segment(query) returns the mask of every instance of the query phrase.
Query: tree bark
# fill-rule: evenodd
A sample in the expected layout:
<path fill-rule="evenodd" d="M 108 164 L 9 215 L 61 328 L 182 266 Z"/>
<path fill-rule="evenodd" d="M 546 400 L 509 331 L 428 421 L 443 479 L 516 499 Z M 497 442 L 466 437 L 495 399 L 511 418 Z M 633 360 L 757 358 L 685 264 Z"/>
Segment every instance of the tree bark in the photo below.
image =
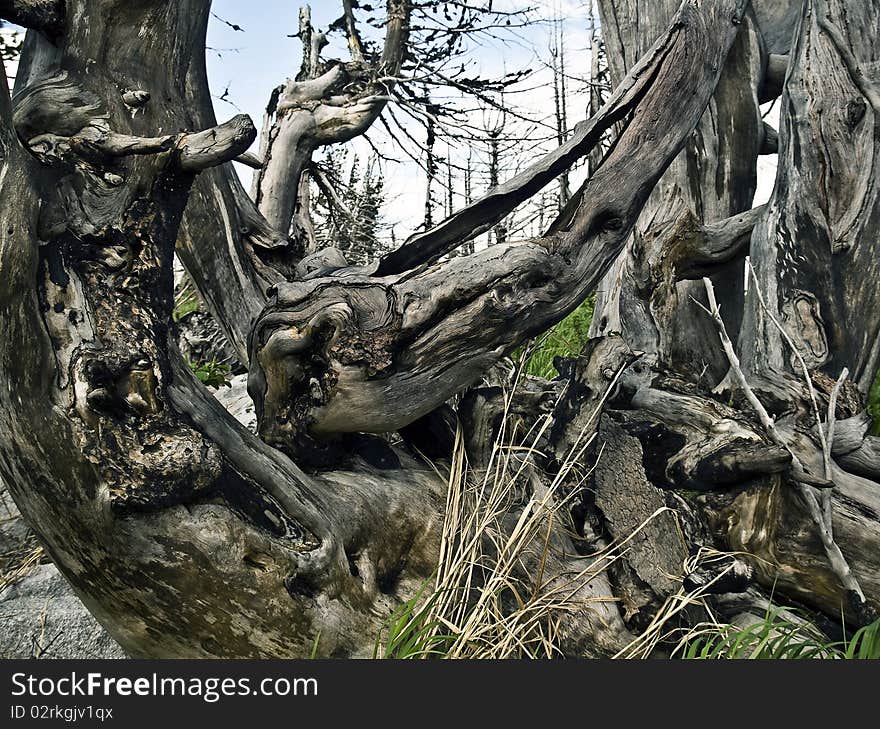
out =
<path fill-rule="evenodd" d="M 634 348 L 645 351 L 649 360 L 714 385 L 726 371 L 726 363 L 715 342 L 713 328 L 695 301 L 704 301 L 701 283 L 688 281 L 678 272 L 697 258 L 699 247 L 681 243 L 695 240 L 691 232 L 707 224 L 718 225 L 751 209 L 756 185 L 756 163 L 761 140 L 761 122 L 756 90 L 762 73 L 761 41 L 751 12 L 745 18 L 707 110 L 684 149 L 661 180 L 640 217 L 626 250 L 598 286 L 592 335 L 620 332 Z M 637 0 L 601 0 L 599 6 L 612 79 L 617 82 L 658 35 L 677 5 L 671 0 L 660 3 Z M 737 332 L 742 295 L 742 255 L 712 257 L 711 274 L 721 297 L 729 330 Z M 735 219 L 754 223 L 753 217 Z"/>

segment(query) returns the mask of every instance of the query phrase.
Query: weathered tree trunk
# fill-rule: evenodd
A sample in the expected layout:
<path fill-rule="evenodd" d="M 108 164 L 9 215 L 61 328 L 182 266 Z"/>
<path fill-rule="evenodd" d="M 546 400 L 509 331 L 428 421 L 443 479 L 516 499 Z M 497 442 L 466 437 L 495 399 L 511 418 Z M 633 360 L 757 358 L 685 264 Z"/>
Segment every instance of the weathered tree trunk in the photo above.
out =
<path fill-rule="evenodd" d="M 787 473 L 793 459 L 806 468 L 809 480 L 827 479 L 834 488 L 819 498 L 834 515 L 832 534 L 871 604 L 877 606 L 876 580 L 878 467 L 869 465 L 875 446 L 861 418 L 833 439 L 824 421 L 822 435 L 833 440 L 825 458 L 816 420 L 828 421 L 828 403 L 836 377 L 847 367 L 854 385 L 846 384 L 837 405 L 837 418 L 857 416 L 879 365 L 876 234 L 877 204 L 873 181 L 878 127 L 874 124 L 876 9 L 871 4 L 814 1 L 787 7 L 757 1 L 731 54 L 714 98 L 694 138 L 658 186 L 642 215 L 632 242 L 600 286 L 594 331 L 618 331 L 648 355 L 644 361 L 655 366 L 632 384 L 637 393 L 628 404 L 628 428 L 639 434 L 652 468 L 666 487 L 717 491 L 703 498 L 710 524 L 723 547 L 755 553 L 758 578 L 768 586 L 831 612 L 852 606 L 839 574 L 831 569 L 803 491 L 795 490 Z M 730 431 L 735 422 L 748 429 L 749 403 L 739 394 L 735 402 L 746 412 L 729 411 L 723 432 L 701 414 L 720 405 L 690 398 L 683 413 L 675 405 L 681 385 L 662 374 L 668 370 L 707 393 L 731 367 L 705 310 L 703 285 L 687 279 L 712 275 L 730 339 L 738 342 L 744 374 L 784 432 L 786 447 L 755 445 L 769 434 L 753 426 L 751 436 Z M 656 14 L 639 3 L 611 0 L 600 4 L 613 73 L 656 35 Z M 777 184 L 770 204 L 751 210 L 757 154 L 777 151 L 781 154 Z M 757 104 L 783 92 L 781 133 L 761 125 Z M 753 269 L 743 311 L 743 258 L 750 244 Z M 818 395 L 811 396 L 804 380 L 808 369 Z M 738 391 L 735 378 L 727 377 L 721 387 Z M 860 597 L 853 609 L 864 618 L 865 608 Z M 730 148 L 738 149 L 737 162 L 730 163 Z"/>
<path fill-rule="evenodd" d="M 127 650 L 137 656 L 303 656 L 355 656 L 369 654 L 386 615 L 427 581 L 438 563 L 448 465 L 449 400 L 472 386 L 507 353 L 577 308 L 618 260 L 648 266 L 650 289 L 627 288 L 664 332 L 638 340 L 637 352 L 618 336 L 592 340 L 556 383 L 532 382 L 509 410 L 545 437 L 522 457 L 521 495 L 502 522 L 510 529 L 540 494 L 560 486 L 573 505 L 571 524 L 547 521 L 545 543 L 525 545 L 521 577 L 535 589 L 581 577 L 572 588 L 576 606 L 559 623 L 559 651 L 578 656 L 616 653 L 653 608 L 680 586 L 675 564 L 711 537 L 758 554 L 757 578 L 835 615 L 855 578 L 865 599 L 850 602 L 860 620 L 878 603 L 878 488 L 856 388 L 816 379 L 820 403 L 837 398 L 840 423 L 824 461 L 796 371 L 785 361 L 776 387 L 793 403 L 789 421 L 754 416 L 743 402 L 743 386 L 723 403 L 670 342 L 669 329 L 705 315 L 705 342 L 687 340 L 685 350 L 705 349 L 718 380 L 736 355 L 715 345 L 719 315 L 688 309 L 675 281 L 704 275 L 745 254 L 743 240 L 765 211 L 747 211 L 758 146 L 757 97 L 763 63 L 746 0 L 684 1 L 665 32 L 638 39 L 641 61 L 623 45 L 626 72 L 608 103 L 553 153 L 367 268 L 302 267 L 297 245 L 271 231 L 292 226 L 302 170 L 297 158 L 299 118 L 322 109 L 296 105 L 304 86 L 351 69 L 311 67 L 310 78 L 284 86 L 292 105 L 278 107 L 258 187 L 262 213 L 247 200 L 226 164 L 248 148 L 257 132 L 245 117 L 216 126 L 208 104 L 203 49 L 210 0 L 68 0 L 63 5 L 21 0 L 0 7 L 28 8 L 29 38 L 13 105 L 0 83 L 0 323 L 0 471 L 18 505 L 87 606 Z M 214 311 L 250 363 L 249 384 L 259 415 L 260 440 L 237 424 L 191 374 L 173 345 L 171 266 L 176 242 L 205 287 L 213 265 L 234 290 L 215 292 Z M 490 228 L 593 149 L 614 124 L 620 132 L 614 146 L 547 236 L 438 262 L 445 254 Z M 472 467 L 486 472 L 506 407 L 496 388 L 477 388 L 462 396 L 457 414 Z M 855 36 L 830 44 L 856 56 L 833 56 L 871 107 L 874 91 L 863 71 L 868 16 L 849 1 Z M 739 138 L 750 152 L 738 166 L 717 161 L 690 178 L 685 146 L 704 155 Z M 781 184 L 751 245 L 758 261 L 763 232 L 782 225 L 778 210 L 803 204 Z M 658 216 L 648 257 L 637 259 L 631 236 L 647 203 Z M 633 537 L 633 549 L 607 575 L 594 571 L 610 541 Z M 834 532 L 811 511 L 816 486 L 833 487 Z M 800 47 L 829 48 L 809 20 L 829 3 L 808 2 Z M 582 448 L 585 462 L 567 456 L 597 430 L 614 455 L 604 462 L 599 448 Z M 783 158 L 794 162 L 792 124 L 779 135 Z M 852 344 L 837 364 L 867 370 Z M 690 508 L 674 491 L 705 491 Z M 844 583 L 836 544 L 856 577 Z M 364 434 L 401 430 L 401 443 Z M 602 464 L 587 487 L 584 474 L 597 456 Z M 841 229 L 868 237 L 871 221 Z M 405 21 L 392 0 L 389 29 Z M 869 144 L 857 124 L 849 143 Z M 355 66 L 360 44 L 349 34 Z"/>
<path fill-rule="evenodd" d="M 641 215 L 625 253 L 598 286 L 592 333 L 597 336 L 619 331 L 634 347 L 647 352 L 649 360 L 714 385 L 727 369 L 710 322 L 694 300 L 703 301 L 702 284 L 690 281 L 681 269 L 701 249 L 701 227 L 707 223 L 717 223 L 750 210 L 755 192 L 757 155 L 763 138 L 757 93 L 762 71 L 761 41 L 751 12 L 743 23 L 707 111 L 686 146 L 659 183 Z M 657 38 L 678 5 L 675 1 L 599 0 L 603 34 L 613 82 L 617 83 L 652 42 Z M 737 332 L 742 300 L 742 252 L 748 244 L 748 227 L 705 262 L 725 304 L 722 308 L 731 331 Z"/>
<path fill-rule="evenodd" d="M 68 15 L 93 19 L 66 29 L 55 48 L 44 39 L 32 38 L 30 70 L 16 97 L 15 135 L 5 86 L 2 91 L 2 200 L 17 202 L 5 208 L 0 261 L 3 282 L 2 443 L 0 470 L 14 497 L 66 577 L 112 635 L 135 656 L 303 656 L 321 632 L 323 653 L 366 654 L 381 621 L 381 603 L 396 604 L 432 572 L 441 484 L 433 473 L 407 460 L 405 482 L 361 468 L 356 476 L 340 470 L 315 480 L 239 427 L 192 377 L 171 344 L 172 254 L 188 191 L 198 171 L 229 160 L 248 147 L 256 132 L 246 119 L 190 134 L 186 82 L 201 64 L 209 2 L 138 3 L 87 0 L 67 3 Z M 124 88 L 145 90 L 150 98 L 132 114 Z M 369 529 L 380 507 L 389 532 Z"/>
<path fill-rule="evenodd" d="M 256 403 L 262 438 L 274 443 L 342 432 L 395 430 L 430 412 L 471 383 L 524 340 L 543 331 L 575 309 L 587 296 L 618 255 L 646 199 L 700 116 L 720 74 L 730 33 L 737 30 L 726 7 L 704 9 L 685 3 L 669 30 L 633 68 L 599 115 L 580 126 L 564 146 L 431 230 L 415 236 L 380 261 L 375 275 L 330 276 L 277 285 L 274 297 L 256 325 L 252 339 L 249 390 Z M 491 227 L 594 146 L 611 124 L 630 116 L 612 152 L 586 184 L 566 229 L 523 244 L 497 245 L 469 256 L 430 266 L 442 254 Z M 723 28 L 725 45 L 710 44 L 704 34 L 713 23 Z M 681 88 L 689 89 L 688 103 L 672 108 L 667 99 L 681 96 Z M 645 135 L 656 141 L 647 149 L 642 142 Z"/>
<path fill-rule="evenodd" d="M 880 251 L 880 241 L 875 234 L 880 218 L 880 192 L 876 177 L 880 159 L 880 85 L 871 72 L 877 62 L 878 7 L 870 3 L 806 3 L 782 99 L 782 127 L 779 170 L 774 195 L 753 236 L 750 253 L 756 276 L 754 283 L 763 293 L 768 309 L 765 313 L 756 294 L 747 298 L 742 360 L 746 371 L 769 379 L 787 374 L 801 377 L 793 352 L 770 317 L 782 324 L 810 369 L 820 369 L 835 379 L 845 366 L 863 394 L 867 394 L 880 364 Z"/>
<path fill-rule="evenodd" d="M 822 418 L 857 417 L 880 364 L 880 245 L 877 234 L 880 212 L 877 181 L 880 99 L 877 72 L 878 3 L 805 1 L 792 47 L 783 91 L 778 174 L 773 196 L 752 235 L 750 254 L 753 270 L 740 339 L 743 369 L 781 427 L 791 432 L 799 452 L 813 454 L 815 472 L 823 469 L 821 457 L 816 458 L 816 420 L 804 387 L 806 369 L 819 392 Z M 866 594 L 875 604 L 880 505 L 880 463 L 868 456 L 877 449 L 864 427 L 856 444 L 853 429 L 839 430 L 848 442 L 840 442 L 836 429 L 828 448 L 837 458 L 827 477 L 833 481 L 834 534 Z M 823 590 L 817 577 L 827 565 L 813 563 L 800 535 L 806 517 L 784 487 L 775 486 L 740 497 L 732 513 L 741 521 L 732 531 L 732 543 L 745 542 L 758 556 L 769 550 L 791 590 L 816 603 L 818 593 L 833 593 L 833 576 Z M 834 380 L 847 369 L 850 377 L 835 407 L 827 404 Z M 780 514 L 775 535 L 756 537 L 770 524 L 769 512 Z"/>

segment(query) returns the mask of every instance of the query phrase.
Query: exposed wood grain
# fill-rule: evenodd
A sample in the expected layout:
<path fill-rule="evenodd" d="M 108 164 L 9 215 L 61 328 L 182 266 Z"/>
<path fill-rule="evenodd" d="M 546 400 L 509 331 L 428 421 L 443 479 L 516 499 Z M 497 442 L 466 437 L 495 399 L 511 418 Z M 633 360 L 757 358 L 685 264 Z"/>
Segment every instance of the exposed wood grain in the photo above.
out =
<path fill-rule="evenodd" d="M 444 439 L 428 464 L 405 446 L 431 436 L 431 418 L 448 437 L 459 392 L 458 422 L 475 469 L 485 473 L 503 417 L 547 429 L 538 446 L 517 453 L 523 495 L 546 494 L 553 478 L 583 492 L 578 526 L 563 513 L 521 557 L 526 580 L 572 589 L 579 606 L 559 618 L 559 638 L 566 655 L 605 655 L 631 638 L 616 602 L 622 599 L 627 619 L 676 589 L 685 551 L 712 538 L 746 553 L 760 584 L 836 615 L 842 606 L 861 622 L 880 604 L 878 447 L 863 418 L 849 417 L 865 406 L 852 384 L 812 372 L 838 423 L 828 437 L 832 461 L 816 441 L 816 416 L 783 348 L 748 317 L 738 353 L 755 367 L 755 386 L 710 393 L 701 371 L 724 351 L 690 317 L 692 281 L 743 257 L 749 236 L 770 302 L 808 344 L 826 341 L 828 353 L 809 362 L 828 371 L 855 368 L 861 383 L 873 375 L 880 349 L 876 328 L 877 209 L 874 186 L 877 97 L 870 12 L 854 0 L 808 0 L 795 44 L 784 42 L 790 12 L 745 15 L 746 0 L 685 0 L 666 35 L 656 40 L 673 9 L 671 0 L 645 14 L 638 0 L 606 2 L 609 47 L 627 76 L 607 107 L 578 129 L 571 142 L 384 260 L 378 270 L 343 268 L 334 250 L 311 253 L 285 235 L 298 202 L 281 183 L 300 176 L 297 130 L 337 142 L 377 112 L 376 79 L 362 69 L 321 61 L 322 33 L 308 31 L 302 72 L 275 101 L 316 118 L 343 110 L 342 138 L 279 121 L 274 152 L 259 157 L 261 180 L 277 185 L 271 225 L 244 193 L 227 161 L 240 156 L 255 132 L 244 118 L 218 126 L 210 104 L 203 56 L 208 0 L 67 0 L 69 17 L 89 19 L 56 33 L 29 33 L 12 104 L 0 83 L 0 477 L 60 568 L 93 613 L 133 655 L 169 657 L 283 657 L 319 655 L 367 656 L 386 615 L 417 592 L 437 565 L 449 447 Z M 251 355 L 250 381 L 264 441 L 242 428 L 198 382 L 173 345 L 171 262 L 176 242 L 239 352 Z M 637 341 L 614 336 L 594 341 L 551 382 L 531 378 L 508 409 L 500 387 L 469 388 L 515 347 L 576 309 L 614 264 L 615 292 L 604 291 L 600 311 L 623 310 Z M 615 146 L 545 237 L 439 262 L 437 258 L 522 201 L 589 151 L 612 120 L 621 130 Z M 758 93 L 775 93 L 784 53 L 791 59 L 779 147 L 783 168 L 770 206 L 749 210 L 755 157 L 772 135 L 755 115 Z M 666 503 L 677 504 L 684 528 L 680 536 L 668 512 L 631 543 L 626 580 L 594 572 L 606 534 L 622 539 Z M 392 0 L 382 73 L 392 70 L 406 39 L 406 1 Z M 607 450 L 588 498 L 580 481 L 594 464 L 595 448 L 564 464 L 600 421 Z M 356 82 L 352 105 L 330 103 L 343 77 Z M 742 400 L 744 389 L 768 399 L 758 422 Z M 364 56 L 347 3 L 349 39 L 356 67 Z M 411 426 L 403 444 L 365 434 Z M 802 480 L 829 486 L 826 513 Z M 512 504 L 503 518 L 515 525 L 528 499 Z M 808 318 L 844 314 L 821 332 Z M 752 572 L 738 569 L 731 589 L 745 589 Z M 738 362 L 734 339 L 725 335 L 726 354 Z M 687 503 L 668 489 L 700 491 Z M 854 584 L 865 592 L 862 606 L 846 590 Z M 775 250 L 796 234 L 797 248 Z"/>
<path fill-rule="evenodd" d="M 762 221 L 756 226 L 750 253 L 760 287 L 770 308 L 765 314 L 755 296 L 748 296 L 741 345 L 745 370 L 767 378 L 798 372 L 798 367 L 770 316 L 782 323 L 811 369 L 821 369 L 835 379 L 844 366 L 866 394 L 880 363 L 880 286 L 880 241 L 874 230 L 880 211 L 880 194 L 876 172 L 880 158 L 880 111 L 876 102 L 878 47 L 874 41 L 880 5 L 875 2 L 847 2 L 843 0 L 811 0 L 804 5 L 799 36 L 792 50 L 783 105 L 777 180 L 773 198 Z"/>
<path fill-rule="evenodd" d="M 521 244 L 499 246 L 420 269 L 401 276 L 372 277 L 353 272 L 344 276 L 277 285 L 273 299 L 257 323 L 252 341 L 249 390 L 256 403 L 262 437 L 274 443 L 295 442 L 303 436 L 356 431 L 380 432 L 399 428 L 429 412 L 468 385 L 509 350 L 567 315 L 582 302 L 618 255 L 646 199 L 699 120 L 723 68 L 723 60 L 738 31 L 743 3 L 732 0 L 710 6 L 685 1 L 669 30 L 669 39 L 636 68 L 623 89 L 631 89 L 639 78 L 649 78 L 615 147 L 589 181 L 579 207 L 573 212 L 569 230 Z"/>
<path fill-rule="evenodd" d="M 185 84 L 196 49 L 203 43 L 206 2 L 79 0 L 68 3 L 69 12 L 94 21 L 71 29 L 52 52 L 44 39 L 30 37 L 31 51 L 17 89 L 14 124 L 4 83 L 0 89 L 0 195 L 5 204 L 0 235 L 0 322 L 6 336 L 0 346 L 0 473 L 61 571 L 104 626 L 132 655 L 157 657 L 282 656 L 308 655 L 320 632 L 322 654 L 369 655 L 382 616 L 417 590 L 434 568 L 443 479 L 401 452 L 398 472 L 385 473 L 361 461 L 359 471 L 310 476 L 238 425 L 194 378 L 172 344 L 172 258 L 176 236 L 196 170 L 234 158 L 251 140 L 254 128 L 244 119 L 207 129 L 189 126 Z M 53 140 L 32 154 L 20 147 L 19 138 Z M 119 93 L 119 77 L 144 92 L 135 98 Z M 381 521 L 396 535 L 393 541 L 367 526 Z M 364 570 L 354 575 L 349 562 L 358 559 Z M 131 101 L 142 104 L 132 115 Z"/>

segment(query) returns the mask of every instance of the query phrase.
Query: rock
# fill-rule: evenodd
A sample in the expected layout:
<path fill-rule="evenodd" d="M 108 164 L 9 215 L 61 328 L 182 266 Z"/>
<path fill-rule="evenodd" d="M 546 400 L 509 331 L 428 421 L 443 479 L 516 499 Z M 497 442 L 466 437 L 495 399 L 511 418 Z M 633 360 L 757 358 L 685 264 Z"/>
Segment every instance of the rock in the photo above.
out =
<path fill-rule="evenodd" d="M 229 412 L 235 418 L 252 432 L 256 432 L 257 424 L 254 404 L 247 391 L 247 374 L 232 376 L 228 387 L 212 388 L 212 392 L 217 399 Z"/>
<path fill-rule="evenodd" d="M 121 648 L 91 615 L 53 564 L 35 564 L 28 569 L 29 560 L 37 561 L 40 554 L 36 538 L 21 516 L 5 486 L 0 481 L 0 546 L 2 550 L 0 565 L 4 582 L 19 570 L 26 570 L 25 574 L 0 591 L 0 659 L 25 658 L 127 658 Z"/>
<path fill-rule="evenodd" d="M 89 658 L 126 658 L 124 651 L 106 632 L 88 611 L 53 564 L 39 564 L 21 579 L 0 592 L 0 625 L 4 626 L 0 634 L 0 659 L 22 658 L 82 659 Z"/>

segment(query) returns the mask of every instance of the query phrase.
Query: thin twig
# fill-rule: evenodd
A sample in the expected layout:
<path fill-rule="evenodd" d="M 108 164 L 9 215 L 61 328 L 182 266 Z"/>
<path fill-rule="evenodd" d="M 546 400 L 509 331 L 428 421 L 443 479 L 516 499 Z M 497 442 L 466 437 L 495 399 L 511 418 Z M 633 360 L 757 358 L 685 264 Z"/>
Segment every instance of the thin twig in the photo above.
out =
<path fill-rule="evenodd" d="M 767 306 L 754 268 L 748 259 L 746 264 L 754 285 L 753 289 L 762 310 L 780 333 L 801 367 L 809 394 L 815 418 L 824 461 L 825 479 L 832 481 L 831 475 L 830 448 L 827 437 L 822 425 L 817 396 L 807 364 L 791 336 Z"/>
<path fill-rule="evenodd" d="M 829 396 L 823 457 L 826 471 L 826 479 L 833 480 L 832 467 L 832 452 L 835 426 L 836 422 L 836 406 L 839 393 L 849 374 L 848 368 L 844 367 Z M 829 489 L 828 492 L 822 494 L 822 507 L 829 533 L 833 535 L 831 503 L 831 494 Z"/>
<path fill-rule="evenodd" d="M 703 282 L 707 293 L 709 308 L 703 307 L 710 315 L 715 323 L 732 371 L 745 396 L 756 412 L 769 437 L 775 442 L 788 450 L 792 455 L 793 472 L 799 492 L 816 526 L 831 568 L 838 577 L 845 588 L 857 595 L 862 603 L 867 602 L 864 594 L 848 563 L 827 526 L 825 517 L 813 490 L 805 483 L 801 481 L 799 472 L 804 473 L 803 466 L 788 444 L 778 431 L 773 420 L 753 391 L 746 379 L 722 319 L 711 280 L 704 277 Z"/>

